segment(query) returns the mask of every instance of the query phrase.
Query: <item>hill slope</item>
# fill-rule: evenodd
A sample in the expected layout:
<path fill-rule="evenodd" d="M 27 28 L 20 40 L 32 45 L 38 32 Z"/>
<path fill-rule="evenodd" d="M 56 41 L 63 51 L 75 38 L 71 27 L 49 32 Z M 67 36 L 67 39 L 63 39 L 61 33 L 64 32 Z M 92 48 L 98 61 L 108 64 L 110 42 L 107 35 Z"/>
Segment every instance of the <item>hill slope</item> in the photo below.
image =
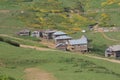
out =
<path fill-rule="evenodd" d="M 108 62 L 103 60 L 99 60 L 90 58 L 83 55 L 72 54 L 68 52 L 54 51 L 39 51 L 28 49 L 20 48 L 9 45 L 5 43 L 0 42 L 0 52 L 1 50 L 0 56 L 0 60 L 3 65 L 0 66 L 0 72 L 7 75 L 15 78 L 18 80 L 23 80 L 24 73 L 24 69 L 28 68 L 35 67 L 46 70 L 47 71 L 51 73 L 59 80 L 80 80 L 78 79 L 87 80 L 107 80 L 119 80 L 120 78 L 120 68 L 119 70 L 120 64 Z M 5 49 L 7 48 L 8 50 Z M 9 49 L 9 53 L 8 51 Z"/>

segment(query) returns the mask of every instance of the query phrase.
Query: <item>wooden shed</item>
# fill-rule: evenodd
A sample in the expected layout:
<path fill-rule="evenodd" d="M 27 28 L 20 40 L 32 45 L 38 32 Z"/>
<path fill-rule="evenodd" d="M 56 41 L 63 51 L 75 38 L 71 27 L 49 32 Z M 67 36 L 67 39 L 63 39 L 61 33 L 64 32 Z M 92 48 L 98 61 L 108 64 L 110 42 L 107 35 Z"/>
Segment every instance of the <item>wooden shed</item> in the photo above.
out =
<path fill-rule="evenodd" d="M 67 45 L 64 43 L 60 43 L 56 45 L 56 49 L 64 51 L 68 50 L 67 49 Z"/>
<path fill-rule="evenodd" d="M 68 45 L 67 49 L 71 51 L 82 52 L 87 52 L 88 50 L 88 42 L 87 38 L 83 35 L 80 39 L 69 40 L 69 41 L 65 43 Z"/>
<path fill-rule="evenodd" d="M 30 36 L 31 31 L 27 29 L 25 29 L 20 31 L 16 34 L 18 35 L 21 36 Z"/>
<path fill-rule="evenodd" d="M 31 31 L 31 36 L 34 37 L 39 37 L 37 38 L 42 37 L 43 37 L 42 32 L 43 31 L 33 31 L 32 33 Z"/>
<path fill-rule="evenodd" d="M 72 39 L 72 37 L 64 35 L 65 36 L 59 36 L 54 39 L 55 40 L 55 44 L 64 43 L 68 42 L 67 41 Z"/>
<path fill-rule="evenodd" d="M 57 32 L 53 33 L 53 38 L 55 38 L 59 36 L 62 36 L 67 35 L 67 34 L 61 31 L 55 31 Z"/>
<path fill-rule="evenodd" d="M 112 45 L 114 46 L 109 46 L 105 51 L 105 57 L 109 57 L 114 56 L 112 57 L 118 58 L 119 57 L 120 59 L 120 45 Z"/>
<path fill-rule="evenodd" d="M 53 34 L 57 31 L 55 30 L 47 30 L 43 32 L 43 38 L 46 39 L 53 39 Z"/>

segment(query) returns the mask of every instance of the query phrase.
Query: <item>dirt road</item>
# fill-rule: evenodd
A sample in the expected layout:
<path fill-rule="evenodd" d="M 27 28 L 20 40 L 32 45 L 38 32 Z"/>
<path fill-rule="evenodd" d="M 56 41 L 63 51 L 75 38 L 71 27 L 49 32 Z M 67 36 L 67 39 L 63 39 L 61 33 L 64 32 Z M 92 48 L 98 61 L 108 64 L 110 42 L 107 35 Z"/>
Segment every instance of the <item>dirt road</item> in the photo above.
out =
<path fill-rule="evenodd" d="M 37 50 L 42 51 L 56 51 L 51 49 L 39 47 L 36 46 L 24 45 L 21 44 L 20 47 L 24 48 L 28 48 Z"/>
<path fill-rule="evenodd" d="M 85 55 L 88 57 L 98 59 L 107 61 L 115 63 L 119 63 L 120 65 L 120 60 L 111 59 L 105 58 L 95 56 Z"/>

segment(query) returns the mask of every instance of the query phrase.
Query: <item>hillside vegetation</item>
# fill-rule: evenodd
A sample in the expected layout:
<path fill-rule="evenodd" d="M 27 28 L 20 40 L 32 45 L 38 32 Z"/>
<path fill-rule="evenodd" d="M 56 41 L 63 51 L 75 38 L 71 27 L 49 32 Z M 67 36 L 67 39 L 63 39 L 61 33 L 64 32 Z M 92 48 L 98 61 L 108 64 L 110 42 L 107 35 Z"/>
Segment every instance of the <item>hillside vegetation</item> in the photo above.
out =
<path fill-rule="evenodd" d="M 16 32 L 26 28 L 31 30 L 48 29 L 66 30 L 69 33 L 73 32 L 71 33 L 77 32 L 74 34 L 68 34 L 74 38 L 80 38 L 81 34 L 87 36 L 90 42 L 91 54 L 87 55 L 95 54 L 104 56 L 104 52 L 107 47 L 111 45 L 120 44 L 120 37 L 119 32 L 113 32 L 103 33 L 106 35 L 111 38 L 118 40 L 119 41 L 112 41 L 107 39 L 100 33 L 96 33 L 88 31 L 85 33 L 81 33 L 80 30 L 82 29 L 86 29 L 87 31 L 88 25 L 95 23 L 99 23 L 100 26 L 104 26 L 108 27 L 113 26 L 120 26 L 119 20 L 120 16 L 119 8 L 120 6 L 120 1 L 118 0 L 0 0 L 0 39 L 1 37 L 0 46 L 0 80 L 25 80 L 25 69 L 30 68 L 36 68 L 43 69 L 53 74 L 57 79 L 58 80 L 113 80 L 120 80 L 120 64 L 109 62 L 107 61 L 90 58 L 84 55 L 72 53 L 70 52 L 65 52 L 54 50 L 48 49 L 48 51 L 37 51 L 34 49 L 30 49 L 17 47 L 10 45 L 11 41 L 13 44 L 13 42 L 21 44 L 42 47 L 46 47 L 45 45 L 39 44 L 40 40 L 40 39 L 32 37 L 27 36 L 16 36 Z"/>
<path fill-rule="evenodd" d="M 79 79 L 86 80 L 106 80 L 119 80 L 120 78 L 120 68 L 119 70 L 120 65 L 116 63 L 113 63 L 102 60 L 100 60 L 89 58 L 83 55 L 76 54 L 72 54 L 68 52 L 56 51 L 38 51 L 30 49 L 26 49 L 12 46 L 8 44 L 1 42 L 0 43 L 0 52 L 1 50 L 0 57 L 0 73 L 4 74 L 8 76 L 10 76 L 16 79 L 17 80 L 24 80 L 24 70 L 28 68 L 35 67 L 46 70 L 47 71 L 53 74 L 57 79 L 58 80 L 81 80 Z M 4 80 L 8 80 L 10 79 L 6 79 Z M 7 51 L 6 49 L 7 47 Z M 13 78 L 12 80 L 14 80 Z"/>
<path fill-rule="evenodd" d="M 10 23 L 12 23 L 8 25 L 14 26 L 15 24 L 19 26 L 23 25 L 29 27 L 43 29 L 56 29 L 74 31 L 78 31 L 85 28 L 90 24 L 99 23 L 101 27 L 102 26 L 110 27 L 111 26 L 120 26 L 119 19 L 120 12 L 119 9 L 120 5 L 120 1 L 118 0 L 91 0 L 93 1 L 89 0 L 0 0 L 1 2 L 0 9 L 5 10 L 10 10 L 10 11 L 9 15 L 6 16 L 7 18 L 13 17 L 14 20 L 11 19 L 10 21 L 9 19 L 5 22 Z M 7 25 L 6 23 L 2 23 L 3 25 Z M 3 16 L 5 16 L 6 15 L 4 14 L 0 14 Z M 17 21 L 14 21 L 15 20 Z"/>

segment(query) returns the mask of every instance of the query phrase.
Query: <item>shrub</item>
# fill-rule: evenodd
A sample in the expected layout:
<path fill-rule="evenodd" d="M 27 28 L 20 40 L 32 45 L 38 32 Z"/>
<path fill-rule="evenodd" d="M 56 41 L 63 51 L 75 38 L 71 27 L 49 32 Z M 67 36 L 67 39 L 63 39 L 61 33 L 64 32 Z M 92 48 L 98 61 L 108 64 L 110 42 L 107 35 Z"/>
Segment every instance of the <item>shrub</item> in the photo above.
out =
<path fill-rule="evenodd" d="M 2 75 L 0 75 L 0 80 L 16 80 L 14 78 Z"/>
<path fill-rule="evenodd" d="M 4 41 L 5 40 L 1 37 L 0 36 L 0 41 Z"/>
<path fill-rule="evenodd" d="M 18 47 L 20 46 L 20 44 L 10 40 L 5 40 L 3 41 L 11 45 Z"/>

